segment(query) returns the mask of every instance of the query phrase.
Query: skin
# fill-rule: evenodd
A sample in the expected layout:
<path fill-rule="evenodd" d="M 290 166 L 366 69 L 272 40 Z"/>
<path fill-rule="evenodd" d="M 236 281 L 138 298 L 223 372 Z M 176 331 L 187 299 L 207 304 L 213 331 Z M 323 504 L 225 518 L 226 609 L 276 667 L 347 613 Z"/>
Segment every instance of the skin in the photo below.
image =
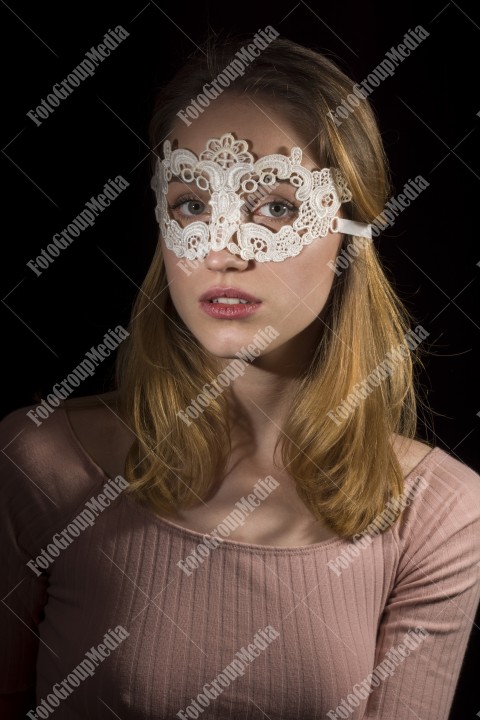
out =
<path fill-rule="evenodd" d="M 243 376 L 236 379 L 232 386 L 236 402 L 237 431 L 242 425 L 256 444 L 270 447 L 276 438 L 289 402 L 288 391 L 292 379 L 311 358 L 323 323 L 320 317 L 328 297 L 335 276 L 327 263 L 335 259 L 341 239 L 340 233 L 330 233 L 303 248 L 298 256 L 279 262 L 258 263 L 253 260 L 247 261 L 227 250 L 211 251 L 203 261 L 199 261 L 185 273 L 177 257 L 161 240 L 166 271 L 172 300 L 180 317 L 201 345 L 225 366 L 244 345 L 249 345 L 258 330 L 270 324 L 280 335 L 267 347 Z M 188 127 L 179 120 L 170 136 L 173 148 L 186 148 L 198 155 L 203 151 L 208 140 L 231 131 L 237 139 L 248 140 L 250 150 L 256 158 L 275 153 L 289 155 L 293 146 L 305 148 L 301 165 L 311 170 L 319 168 L 319 164 L 309 155 L 308 146 L 312 139 L 301 137 L 283 111 L 271 103 L 242 97 L 222 96 Z M 244 290 L 262 301 L 259 310 L 251 316 L 239 319 L 216 319 L 205 314 L 198 306 L 200 296 L 213 285 L 230 286 Z M 293 188 L 283 188 L 262 200 L 262 207 L 244 221 L 262 222 L 274 232 L 282 226 L 271 219 L 272 207 L 266 209 L 265 204 L 277 200 L 295 201 Z M 189 184 L 171 182 L 166 199 L 170 207 L 194 190 L 199 200 L 207 203 L 208 197 Z M 185 203 L 171 213 L 182 225 L 193 220 L 208 221 L 208 215 L 188 216 L 193 207 Z"/>

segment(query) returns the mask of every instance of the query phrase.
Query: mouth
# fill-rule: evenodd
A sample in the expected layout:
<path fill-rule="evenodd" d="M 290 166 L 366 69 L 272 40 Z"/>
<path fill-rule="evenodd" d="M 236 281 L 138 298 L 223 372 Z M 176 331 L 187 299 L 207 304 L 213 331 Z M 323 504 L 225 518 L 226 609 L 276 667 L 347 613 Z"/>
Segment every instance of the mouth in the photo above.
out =
<path fill-rule="evenodd" d="M 244 318 L 250 316 L 258 310 L 262 301 L 242 290 L 235 288 L 213 287 L 201 296 L 200 301 L 200 308 L 211 317 L 219 319 L 227 319 Z"/>
<path fill-rule="evenodd" d="M 228 288 L 214 287 L 209 290 L 200 297 L 200 302 L 205 303 L 229 305 L 248 304 L 258 304 L 262 302 L 259 299 L 242 290 L 235 288 Z"/>

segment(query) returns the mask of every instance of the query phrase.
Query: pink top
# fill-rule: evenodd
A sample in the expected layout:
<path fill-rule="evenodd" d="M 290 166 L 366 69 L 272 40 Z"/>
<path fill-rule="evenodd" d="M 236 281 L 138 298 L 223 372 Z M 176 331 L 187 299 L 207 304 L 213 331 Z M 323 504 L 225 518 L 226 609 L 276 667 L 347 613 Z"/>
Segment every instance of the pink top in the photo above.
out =
<path fill-rule="evenodd" d="M 25 415 L 29 407 L 11 413 L 2 423 L 0 552 L 2 573 L 0 693 L 11 693 L 36 687 L 36 705 L 27 718 L 135 720 L 177 718 L 289 720 L 322 718 L 446 720 L 479 598 L 480 526 L 480 476 L 438 448 L 432 449 L 406 480 L 406 490 L 422 477 L 427 486 L 415 495 L 399 523 L 359 545 L 336 538 L 303 547 L 271 547 L 224 540 L 188 575 L 178 566 L 206 537 L 157 516 L 108 484 L 109 499 L 97 499 L 109 479 L 80 446 L 62 406 L 38 428 Z M 79 515 L 93 498 L 92 525 Z"/>

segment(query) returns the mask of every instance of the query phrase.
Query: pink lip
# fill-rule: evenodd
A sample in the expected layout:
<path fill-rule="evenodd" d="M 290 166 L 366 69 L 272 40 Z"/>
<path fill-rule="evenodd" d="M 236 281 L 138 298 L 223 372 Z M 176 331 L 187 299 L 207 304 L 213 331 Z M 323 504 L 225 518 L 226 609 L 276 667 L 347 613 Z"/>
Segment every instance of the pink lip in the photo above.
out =
<path fill-rule="evenodd" d="M 236 288 L 228 287 L 215 286 L 206 291 L 200 298 L 200 302 L 207 302 L 214 298 L 226 297 L 227 298 L 236 298 L 246 300 L 253 303 L 260 303 L 261 301 L 257 298 L 242 290 Z"/>
<path fill-rule="evenodd" d="M 260 300 L 242 290 L 217 286 L 211 288 L 201 296 L 199 303 L 201 309 L 209 316 L 219 319 L 234 319 L 246 317 L 255 313 L 259 308 L 261 304 Z M 211 302 L 211 299 L 220 297 L 237 298 L 247 300 L 249 304 L 239 304 L 235 305 L 219 304 Z"/>

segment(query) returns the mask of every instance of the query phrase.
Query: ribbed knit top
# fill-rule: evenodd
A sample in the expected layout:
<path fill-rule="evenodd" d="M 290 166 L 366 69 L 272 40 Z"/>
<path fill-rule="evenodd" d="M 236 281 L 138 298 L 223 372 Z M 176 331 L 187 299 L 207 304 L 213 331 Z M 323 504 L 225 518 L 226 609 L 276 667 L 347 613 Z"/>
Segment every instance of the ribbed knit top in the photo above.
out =
<path fill-rule="evenodd" d="M 405 489 L 418 488 L 398 523 L 359 542 L 335 538 L 302 547 L 261 546 L 227 539 L 209 550 L 189 575 L 177 565 L 204 542 L 205 536 L 156 515 L 123 491 L 115 499 L 114 485 L 80 445 L 62 406 L 38 428 L 26 416 L 27 408 L 13 412 L 0 424 L 2 454 L 1 467 L 1 626 L 0 693 L 12 693 L 35 687 L 37 708 L 32 706 L 31 718 L 153 720 L 179 717 L 230 720 L 292 720 L 321 718 L 446 720 L 480 595 L 480 477 L 440 448 L 433 448 L 405 480 Z M 84 511 L 93 497 L 93 525 Z M 98 496 L 105 491 L 113 497 L 99 505 Z M 59 538 L 70 538 L 65 549 L 59 549 Z"/>

